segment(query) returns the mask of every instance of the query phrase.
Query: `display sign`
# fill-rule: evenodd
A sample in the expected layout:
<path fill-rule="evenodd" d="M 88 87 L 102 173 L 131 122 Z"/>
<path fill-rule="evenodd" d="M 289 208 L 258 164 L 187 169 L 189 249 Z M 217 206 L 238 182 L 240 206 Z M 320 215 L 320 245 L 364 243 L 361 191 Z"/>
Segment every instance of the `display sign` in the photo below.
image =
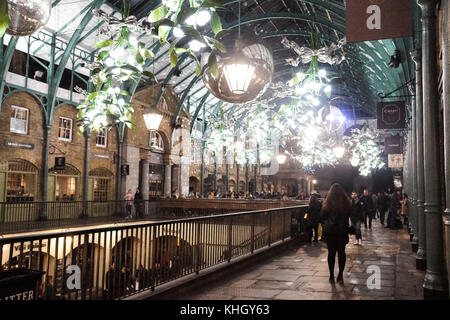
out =
<path fill-rule="evenodd" d="M 388 157 L 388 167 L 391 168 L 403 168 L 403 154 L 389 154 Z"/>
<path fill-rule="evenodd" d="M 404 129 L 405 127 L 406 108 L 405 101 L 394 101 L 390 102 L 382 102 L 378 103 L 377 110 L 377 129 Z"/>
<path fill-rule="evenodd" d="M 413 13 L 411 0 L 346 0 L 346 39 L 348 43 L 403 37 L 408 37 L 413 35 Z"/>
<path fill-rule="evenodd" d="M 93 156 L 91 157 L 96 158 L 108 159 L 110 158 L 109 155 L 101 154 L 97 154 L 95 153 L 91 155 Z"/>
<path fill-rule="evenodd" d="M 385 140 L 385 153 L 388 154 L 399 154 L 403 153 L 402 138 L 401 136 L 392 136 L 390 137 L 386 137 Z"/>
<path fill-rule="evenodd" d="M 65 170 L 65 159 L 66 161 L 65 157 L 55 157 L 55 164 L 54 169 L 57 170 Z"/>
<path fill-rule="evenodd" d="M 5 141 L 4 143 L 6 147 L 14 148 L 18 148 L 31 150 L 34 149 L 34 144 L 29 143 L 25 143 L 10 141 Z"/>
<path fill-rule="evenodd" d="M 37 288 L 38 290 L 38 283 L 41 279 L 44 272 L 26 269 L 20 268 L 22 269 L 15 269 L 13 270 L 0 272 L 0 300 L 36 300 L 38 295 Z"/>

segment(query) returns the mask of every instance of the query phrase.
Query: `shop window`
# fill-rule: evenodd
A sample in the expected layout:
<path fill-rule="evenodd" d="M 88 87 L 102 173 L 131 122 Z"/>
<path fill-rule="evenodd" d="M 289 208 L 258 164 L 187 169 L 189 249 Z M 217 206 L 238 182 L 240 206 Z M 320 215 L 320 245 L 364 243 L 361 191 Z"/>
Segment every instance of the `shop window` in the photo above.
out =
<path fill-rule="evenodd" d="M 77 183 L 80 173 L 75 167 L 69 164 L 66 164 L 66 168 L 63 170 L 54 170 L 54 168 L 49 168 L 49 175 L 56 176 L 55 195 L 55 201 L 63 201 L 76 200 Z"/>
<path fill-rule="evenodd" d="M 97 201 L 106 201 L 111 198 L 110 194 L 111 190 L 113 174 L 108 170 L 104 168 L 97 168 L 90 171 L 89 175 L 93 181 L 93 185 L 92 187 L 93 191 L 92 200 Z"/>
<path fill-rule="evenodd" d="M 28 132 L 28 122 L 29 110 L 25 108 L 16 106 L 11 106 L 10 130 L 10 132 L 22 134 L 27 134 Z"/>
<path fill-rule="evenodd" d="M 11 160 L 0 163 L 0 173 L 6 174 L 6 188 L 0 185 L 0 191 L 6 193 L 6 201 L 9 202 L 35 201 L 35 197 L 38 169 L 30 163 L 24 160 Z"/>
<path fill-rule="evenodd" d="M 59 140 L 67 141 L 71 141 L 72 137 L 72 119 L 67 118 L 63 117 L 59 117 L 59 127 L 58 136 Z"/>
<path fill-rule="evenodd" d="M 94 179 L 94 193 L 93 200 L 96 201 L 107 201 L 108 199 L 108 195 L 110 179 L 107 179 L 98 178 Z"/>
<path fill-rule="evenodd" d="M 100 129 L 97 134 L 96 139 L 96 146 L 98 147 L 102 147 L 106 148 L 107 144 L 107 133 L 106 129 Z"/>
<path fill-rule="evenodd" d="M 162 196 L 164 193 L 164 179 L 165 169 L 163 165 L 150 164 L 149 167 L 149 196 Z"/>
<path fill-rule="evenodd" d="M 164 145 L 163 140 L 161 135 L 158 131 L 152 130 L 149 135 L 149 146 L 150 146 L 156 149 L 163 150 L 164 150 Z"/>
<path fill-rule="evenodd" d="M 64 201 L 71 200 L 75 200 L 76 188 L 76 178 L 74 177 L 57 177 L 56 184 L 56 200 L 60 200 Z"/>

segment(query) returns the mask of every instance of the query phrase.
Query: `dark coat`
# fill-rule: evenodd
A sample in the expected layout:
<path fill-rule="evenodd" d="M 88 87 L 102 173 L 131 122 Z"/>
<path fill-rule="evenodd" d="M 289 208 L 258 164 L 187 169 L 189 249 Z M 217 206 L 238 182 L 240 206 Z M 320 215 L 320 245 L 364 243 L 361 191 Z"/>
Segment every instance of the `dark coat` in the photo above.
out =
<path fill-rule="evenodd" d="M 377 207 L 379 210 L 383 210 L 386 211 L 389 207 L 389 198 L 384 194 L 380 194 L 380 195 L 377 199 Z"/>
<path fill-rule="evenodd" d="M 351 221 L 354 223 L 358 221 L 364 221 L 364 219 L 362 207 L 359 199 L 352 199 L 352 211 L 350 217 Z"/>
<path fill-rule="evenodd" d="M 362 196 L 360 199 L 361 204 L 362 202 L 363 214 L 373 218 L 375 216 L 376 208 L 375 210 L 375 205 L 371 196 L 370 195 L 368 196 Z"/>
<path fill-rule="evenodd" d="M 327 243 L 333 243 L 339 245 L 347 244 L 349 241 L 348 230 L 349 232 L 349 218 L 350 214 L 348 212 L 344 212 L 339 214 L 331 214 L 326 210 L 322 209 L 321 214 L 321 220 L 324 224 L 323 227 L 323 231 Z"/>
<path fill-rule="evenodd" d="M 308 210 L 308 222 L 311 226 L 315 226 L 318 225 L 321 219 L 321 211 L 322 207 L 321 203 L 317 201 L 317 202 L 310 203 Z"/>
<path fill-rule="evenodd" d="M 139 203 L 143 200 L 143 196 L 141 192 L 136 192 L 134 196 L 134 203 Z"/>

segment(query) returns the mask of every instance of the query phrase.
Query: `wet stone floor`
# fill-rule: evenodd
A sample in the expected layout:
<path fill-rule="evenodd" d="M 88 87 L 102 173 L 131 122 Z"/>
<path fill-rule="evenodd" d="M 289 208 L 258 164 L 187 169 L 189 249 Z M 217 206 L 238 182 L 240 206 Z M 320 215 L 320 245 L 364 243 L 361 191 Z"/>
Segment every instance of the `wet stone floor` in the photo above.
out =
<path fill-rule="evenodd" d="M 329 274 L 327 262 L 327 251 L 326 244 L 320 241 L 316 243 L 301 244 L 296 248 L 285 250 L 281 254 L 268 259 L 254 266 L 210 284 L 205 288 L 190 293 L 188 297 L 178 297 L 179 299 L 202 300 L 262 300 L 266 299 L 301 300 L 390 300 L 400 299 L 405 300 L 423 299 L 423 292 L 422 285 L 424 273 L 415 269 L 415 258 L 406 228 L 399 230 L 384 229 L 378 221 L 374 220 L 372 230 L 365 230 L 362 225 L 363 241 L 363 246 L 354 245 L 354 235 L 346 247 L 347 259 L 344 275 L 344 284 L 329 284 Z M 370 289 L 367 284 L 368 280 L 373 275 L 373 271 L 369 273 L 371 266 L 378 266 L 381 280 L 379 288 L 376 288 L 376 281 L 369 281 Z M 335 276 L 338 273 L 336 256 Z"/>

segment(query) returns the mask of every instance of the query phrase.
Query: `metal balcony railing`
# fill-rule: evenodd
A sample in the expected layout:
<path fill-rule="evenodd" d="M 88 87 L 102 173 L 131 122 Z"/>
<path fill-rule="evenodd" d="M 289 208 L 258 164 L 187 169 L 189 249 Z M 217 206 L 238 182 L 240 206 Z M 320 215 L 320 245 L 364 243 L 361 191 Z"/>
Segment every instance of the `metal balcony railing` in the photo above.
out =
<path fill-rule="evenodd" d="M 235 259 L 255 252 L 292 238 L 299 234 L 301 217 L 305 214 L 307 206 L 290 207 L 205 216 L 153 222 L 136 222 L 120 226 L 89 228 L 77 231 L 37 233 L 26 236 L 5 236 L 0 239 L 0 265 L 4 271 L 19 268 L 26 268 L 45 272 L 39 284 L 39 299 L 119 299 L 147 290 L 152 290 L 163 284 L 188 275 L 200 273 L 202 270 L 230 262 Z"/>

